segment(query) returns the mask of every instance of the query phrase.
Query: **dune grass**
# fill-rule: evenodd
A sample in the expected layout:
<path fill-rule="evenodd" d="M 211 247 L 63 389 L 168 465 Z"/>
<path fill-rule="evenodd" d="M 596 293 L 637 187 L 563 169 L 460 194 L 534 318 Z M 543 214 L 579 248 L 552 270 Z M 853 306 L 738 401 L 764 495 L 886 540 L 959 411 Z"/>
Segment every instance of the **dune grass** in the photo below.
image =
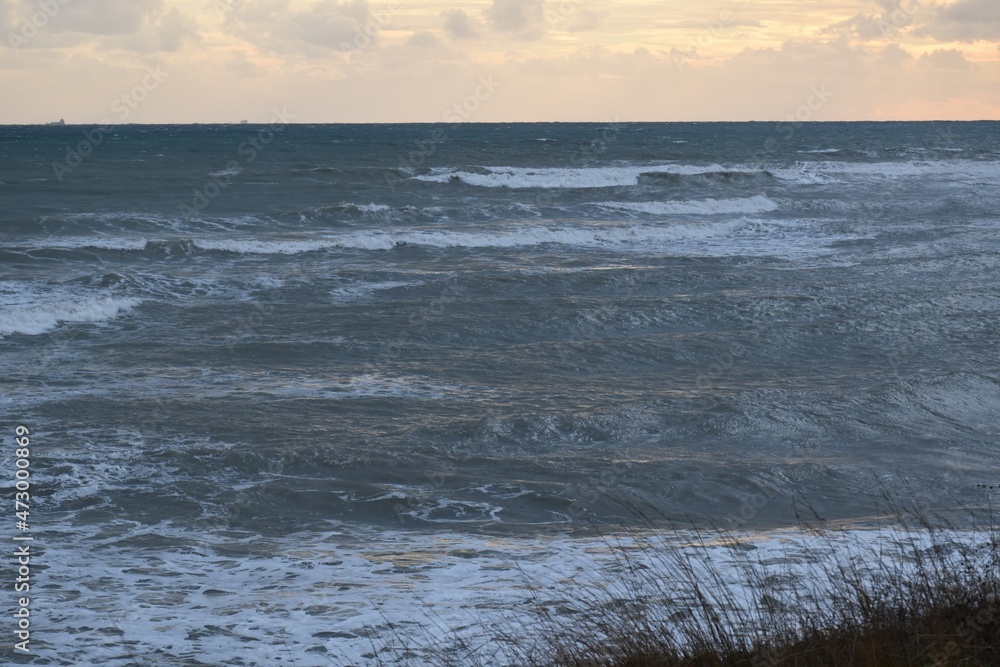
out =
<path fill-rule="evenodd" d="M 773 559 L 774 552 L 756 548 L 746 537 L 722 531 L 676 531 L 671 549 L 647 535 L 629 534 L 603 538 L 620 567 L 621 579 L 608 588 L 582 590 L 572 609 L 555 609 L 536 597 L 532 623 L 519 618 L 505 633 L 492 633 L 489 642 L 503 647 L 503 651 L 471 650 L 444 661 L 451 665 L 522 665 L 526 667 L 793 667 L 1000 666 L 1000 541 L 991 519 L 960 530 L 941 520 L 903 513 L 877 531 L 880 540 L 864 542 L 857 534 L 834 530 L 803 529 L 818 557 L 811 561 Z"/>

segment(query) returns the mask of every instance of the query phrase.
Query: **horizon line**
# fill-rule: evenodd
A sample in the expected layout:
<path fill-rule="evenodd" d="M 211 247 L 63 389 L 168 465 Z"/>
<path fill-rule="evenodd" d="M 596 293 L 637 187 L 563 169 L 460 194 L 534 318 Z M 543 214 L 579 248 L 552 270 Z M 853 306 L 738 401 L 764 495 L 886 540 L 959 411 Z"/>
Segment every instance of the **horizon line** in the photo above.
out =
<path fill-rule="evenodd" d="M 275 124 L 286 125 L 447 125 L 455 126 L 464 125 L 528 125 L 551 124 L 634 125 L 643 124 L 758 124 L 777 123 L 810 124 L 814 125 L 839 123 L 979 123 L 1000 122 L 1000 118 L 991 118 L 958 120 L 941 118 L 937 119 L 909 120 L 887 119 L 817 120 L 780 119 L 764 120 L 648 120 L 626 121 L 603 120 L 583 121 L 546 120 L 534 121 L 463 121 L 459 122 L 435 121 L 326 121 L 306 122 L 240 121 L 138 122 L 119 123 L 83 122 L 60 122 L 56 121 L 25 123 L 8 123 L 0 122 L 0 127 L 35 127 L 136 126 L 245 125 Z"/>

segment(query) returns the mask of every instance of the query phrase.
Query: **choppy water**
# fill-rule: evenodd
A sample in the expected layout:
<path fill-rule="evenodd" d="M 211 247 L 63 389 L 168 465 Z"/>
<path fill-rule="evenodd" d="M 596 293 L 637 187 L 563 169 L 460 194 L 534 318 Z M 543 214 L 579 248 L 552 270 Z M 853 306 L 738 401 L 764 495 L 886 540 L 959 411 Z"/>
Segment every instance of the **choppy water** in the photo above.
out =
<path fill-rule="evenodd" d="M 34 432 L 35 534 L 47 550 L 43 609 L 76 600 L 77 616 L 50 620 L 49 647 L 69 663 L 123 664 L 156 648 L 164 664 L 228 664 L 262 633 L 296 664 L 353 664 L 322 631 L 364 606 L 371 593 L 323 589 L 328 602 L 298 603 L 297 567 L 326 583 L 346 575 L 337 548 L 406 554 L 405 540 L 462 543 L 494 565 L 512 540 L 535 544 L 597 525 L 647 525 L 634 508 L 654 505 L 663 518 L 761 531 L 795 522 L 795 506 L 831 519 L 861 519 L 875 513 L 882 493 L 909 498 L 930 509 L 984 502 L 983 486 L 997 483 L 1000 311 L 1000 123 L 752 124 L 245 126 L 122 126 L 96 134 L 93 128 L 0 127 L 0 421 L 28 425 Z M 264 603 L 249 593 L 255 565 L 283 600 L 264 630 L 189 632 L 228 610 L 241 619 Z M 121 636 L 98 631 L 101 608 L 134 619 Z M 209 580 L 219 569 L 241 573 L 241 584 L 220 592 Z M 461 589 L 454 569 L 441 566 L 422 575 Z M 295 617 L 312 639 L 277 640 Z"/>

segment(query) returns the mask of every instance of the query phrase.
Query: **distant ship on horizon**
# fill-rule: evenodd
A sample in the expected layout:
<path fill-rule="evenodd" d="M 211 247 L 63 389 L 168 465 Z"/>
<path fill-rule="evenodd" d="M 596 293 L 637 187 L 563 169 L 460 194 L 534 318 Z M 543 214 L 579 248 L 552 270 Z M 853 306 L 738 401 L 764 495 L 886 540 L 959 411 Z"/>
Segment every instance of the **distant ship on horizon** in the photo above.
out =
<path fill-rule="evenodd" d="M 44 125 L 51 126 L 63 126 L 67 125 L 62 117 L 59 121 L 49 122 L 48 122 Z"/>

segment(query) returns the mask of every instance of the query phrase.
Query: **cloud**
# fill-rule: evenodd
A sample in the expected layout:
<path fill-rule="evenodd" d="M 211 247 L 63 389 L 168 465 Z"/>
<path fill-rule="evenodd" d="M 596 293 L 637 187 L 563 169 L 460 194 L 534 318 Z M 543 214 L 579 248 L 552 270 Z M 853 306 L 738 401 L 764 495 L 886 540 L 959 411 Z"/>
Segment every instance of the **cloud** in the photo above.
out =
<path fill-rule="evenodd" d="M 466 12 L 460 9 L 445 11 L 443 14 L 445 31 L 454 39 L 474 39 L 478 37 L 478 33 L 472 24 L 471 20 Z"/>
<path fill-rule="evenodd" d="M 193 18 L 183 14 L 175 7 L 169 12 L 160 17 L 156 27 L 156 32 L 159 39 L 159 50 L 173 52 L 178 51 L 187 39 L 196 40 L 200 38 L 197 29 L 197 25 Z"/>
<path fill-rule="evenodd" d="M 289 24 L 291 28 L 290 36 L 320 47 L 335 48 L 343 42 L 349 42 L 354 39 L 356 29 L 365 22 L 368 16 L 368 6 L 366 0 L 356 0 L 342 3 L 335 0 L 326 0 L 315 4 L 307 11 L 289 14 Z"/>
<path fill-rule="evenodd" d="M 406 41 L 406 45 L 422 50 L 435 51 L 441 50 L 446 48 L 439 38 L 431 32 L 427 31 L 423 31 L 412 34 Z"/>
<path fill-rule="evenodd" d="M 94 0 L 88 3 L 53 3 L 44 8 L 23 0 L 11 0 L 0 4 L 0 28 L 7 27 L 10 34 L 23 38 L 16 45 L 37 50 L 58 50 L 67 52 L 83 45 L 94 52 L 128 51 L 139 53 L 172 52 L 180 50 L 186 41 L 199 41 L 198 25 L 194 18 L 173 7 L 164 12 L 162 0 L 137 0 L 133 3 L 118 3 L 107 0 Z"/>
<path fill-rule="evenodd" d="M 390 76 L 394 74 L 406 73 L 415 80 L 425 80 L 440 76 L 446 76 L 457 67 L 468 66 L 467 57 L 452 50 L 447 42 L 431 31 L 424 30 L 414 32 L 402 42 L 358 54 L 357 58 L 351 59 L 351 63 L 371 74 L 378 72 L 380 76 Z"/>
<path fill-rule="evenodd" d="M 953 4 L 939 8 L 942 15 L 949 20 L 965 23 L 987 22 L 995 24 L 1000 22 L 1000 5 L 993 0 L 959 0 Z"/>
<path fill-rule="evenodd" d="M 493 75 L 504 85 L 475 118 L 485 120 L 697 120 L 782 119 L 806 109 L 813 119 L 1000 118 L 1000 53 L 995 42 L 959 43 L 1000 36 L 1000 0 L 843 0 L 794 4 L 793 0 L 767 0 L 721 24 L 739 27 L 724 35 L 713 33 L 714 22 L 684 20 L 710 17 L 711 12 L 665 12 L 657 3 L 613 3 L 608 0 L 484 0 L 478 3 L 405 4 L 395 15 L 386 0 L 67 0 L 21 51 L 0 57 L 1 114 L 11 122 L 47 120 L 68 114 L 95 122 L 108 113 L 109 102 L 133 87 L 145 61 L 163 63 L 171 78 L 136 119 L 146 121 L 234 120 L 281 102 L 305 121 L 440 120 L 453 103 L 473 93 L 480 75 Z M 17 32 L 46 0 L 0 0 L 0 23 Z M 809 106 L 815 88 L 833 93 L 820 110 Z M 689 34 L 707 38 L 689 42 Z"/>
<path fill-rule="evenodd" d="M 487 8 L 486 15 L 492 25 L 497 31 L 515 34 L 523 38 L 537 38 L 544 32 L 545 22 L 543 10 L 545 0 L 493 0 L 491 7 Z"/>
<path fill-rule="evenodd" d="M 919 61 L 924 64 L 940 69 L 959 70 L 969 70 L 973 69 L 973 64 L 966 60 L 964 53 L 958 49 L 939 49 L 930 53 L 926 53 L 920 57 Z"/>
<path fill-rule="evenodd" d="M 602 25 L 604 20 L 607 16 L 609 12 L 602 10 L 595 10 L 584 7 L 579 8 L 569 16 L 568 25 L 564 28 L 569 32 L 579 32 L 597 29 Z"/>
<path fill-rule="evenodd" d="M 226 70 L 237 76 L 247 78 L 254 78 L 262 76 L 264 72 L 259 66 L 249 61 L 244 53 L 236 53 L 225 65 Z"/>
<path fill-rule="evenodd" d="M 65 4 L 53 22 L 53 26 L 59 29 L 102 35 L 126 34 L 138 31 L 144 22 L 160 12 L 162 8 L 162 0 L 136 0 L 132 2 L 121 2 L 117 0 L 93 0 L 88 2 L 72 2 Z"/>
<path fill-rule="evenodd" d="M 36 25 L 40 22 L 33 19 L 36 15 L 45 18 L 43 26 L 47 31 L 64 33 L 73 32 L 94 35 L 124 35 L 138 32 L 143 26 L 162 12 L 163 0 L 131 0 L 127 3 L 116 0 L 88 0 L 84 2 L 53 2 L 51 11 L 44 9 L 37 3 L 30 0 L 11 0 L 0 6 L 0 13 L 7 13 L 7 24 L 18 26 L 25 21 L 33 21 Z"/>
<path fill-rule="evenodd" d="M 609 12 L 603 8 L 594 8 L 592 3 L 587 0 L 563 0 L 544 8 L 544 20 L 549 28 L 566 32 L 579 32 L 597 29 L 602 25 Z"/>
<path fill-rule="evenodd" d="M 978 40 L 1000 40 L 1000 0 L 959 0 L 952 4 L 935 7 L 926 23 L 917 31 L 917 35 L 928 36 L 945 41 L 972 42 Z"/>
<path fill-rule="evenodd" d="M 178 52 L 186 42 L 200 40 L 196 20 L 174 8 L 156 17 L 149 16 L 140 29 L 133 33 L 122 35 L 114 35 L 103 37 L 97 42 L 101 50 L 111 50 L 115 49 L 140 53 L 167 52 Z"/>
<path fill-rule="evenodd" d="M 912 55 L 898 44 L 893 43 L 885 46 L 879 54 L 883 64 L 894 67 L 900 65 L 905 62 L 913 59 Z"/>
<path fill-rule="evenodd" d="M 367 0 L 320 0 L 303 11 L 292 11 L 289 0 L 246 0 L 234 7 L 226 22 L 226 29 L 233 34 L 264 49 L 283 54 L 300 53 L 308 56 L 321 57 L 369 48 L 378 41 L 379 31 L 391 22 L 392 15 L 387 13 L 371 14 Z"/>
<path fill-rule="evenodd" d="M 749 19 L 739 19 L 733 18 L 725 21 L 719 20 L 714 23 L 709 21 L 702 21 L 688 20 L 658 24 L 658 27 L 670 29 L 689 29 L 710 30 L 714 29 L 718 26 L 727 27 L 763 27 L 764 25 L 760 21 Z"/>
<path fill-rule="evenodd" d="M 913 22 L 914 16 L 921 8 L 915 1 L 905 4 L 900 0 L 876 0 L 877 4 L 883 10 L 881 14 L 874 15 L 868 14 L 858 14 L 845 20 L 829 25 L 822 29 L 821 33 L 856 39 L 862 41 L 867 41 L 885 38 L 897 33 L 910 26 Z"/>
<path fill-rule="evenodd" d="M 821 32 L 827 34 L 850 36 L 864 41 L 881 38 L 889 32 L 888 25 L 877 16 L 859 14 L 850 18 L 825 27 Z"/>
<path fill-rule="evenodd" d="M 53 23 L 62 29 L 101 35 L 128 34 L 138 32 L 144 24 L 152 22 L 161 12 L 163 4 L 160 0 L 140 0 L 134 3 L 124 3 L 113 0 L 101 0 L 97 2 L 79 3 L 72 2 L 66 5 Z"/>
<path fill-rule="evenodd" d="M 535 57 L 512 63 L 523 74 L 535 77 L 557 77 L 561 79 L 602 77 L 611 78 L 635 78 L 655 72 L 657 77 L 663 72 L 674 73 L 664 66 L 667 61 L 662 54 L 655 54 L 644 48 L 637 48 L 630 52 L 615 52 L 598 45 L 592 45 L 558 58 L 549 58 Z"/>

